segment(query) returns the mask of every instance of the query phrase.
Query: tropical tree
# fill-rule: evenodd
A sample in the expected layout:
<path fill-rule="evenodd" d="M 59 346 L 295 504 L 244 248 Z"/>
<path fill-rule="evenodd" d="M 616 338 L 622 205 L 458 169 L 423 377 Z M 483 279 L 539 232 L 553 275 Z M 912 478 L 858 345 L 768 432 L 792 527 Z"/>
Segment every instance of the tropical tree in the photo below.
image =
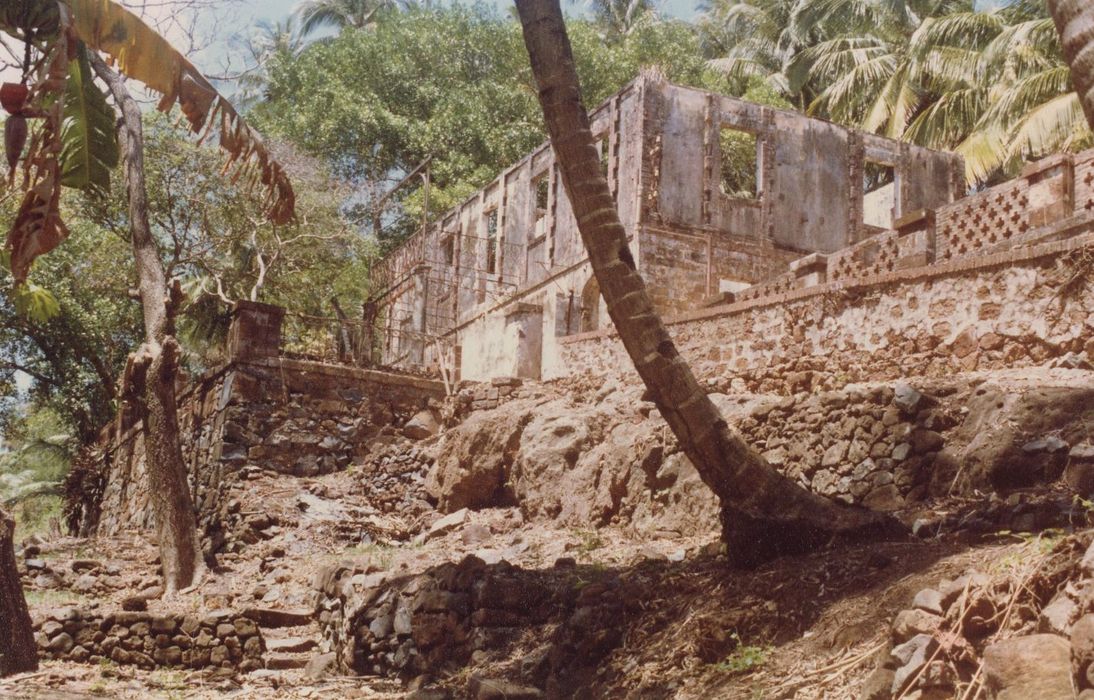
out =
<path fill-rule="evenodd" d="M 779 554 L 808 551 L 836 538 L 882 537 L 904 530 L 893 518 L 863 510 L 842 507 L 807 491 L 775 471 L 730 428 L 684 361 L 653 307 L 642 278 L 637 271 L 607 183 L 598 165 L 599 161 L 558 0 L 516 0 L 548 133 L 553 145 L 562 180 L 610 316 L 622 342 L 660 412 L 702 478 L 721 500 L 723 533 L 731 559 L 741 565 L 751 565 Z"/>
<path fill-rule="evenodd" d="M 265 21 L 259 22 L 254 33 L 243 42 L 243 46 L 247 67 L 238 78 L 239 93 L 236 97 L 237 103 L 243 108 L 249 108 L 267 98 L 266 91 L 269 81 L 267 65 L 274 61 L 289 60 L 297 56 L 303 50 L 305 43 L 297 22 L 296 15 L 291 15 L 284 20 L 272 23 Z"/>
<path fill-rule="evenodd" d="M 1013 176 L 1023 161 L 1056 152 L 1076 150 L 1091 144 L 1092 134 L 1085 121 L 1052 22 L 1043 3 L 1033 0 L 990 12 L 958 13 L 924 23 L 911 42 L 912 66 L 910 73 L 921 105 L 900 136 L 928 147 L 952 149 L 964 156 L 969 183 L 988 183 Z"/>
<path fill-rule="evenodd" d="M 59 208 L 63 184 L 94 192 L 105 189 L 120 146 L 128 194 L 129 225 L 145 329 L 144 343 L 128 360 L 120 394 L 134 406 L 146 427 L 146 460 L 166 591 L 170 594 L 192 583 L 204 567 L 179 439 L 174 389 L 180 354 L 173 321 L 181 301 L 178 281 L 169 284 L 148 221 L 144 174 L 141 112 L 116 70 L 109 68 L 98 53 L 109 54 L 121 71 L 164 95 L 159 107 L 167 110 L 177 103 L 194 132 L 219 127 L 219 142 L 246 181 L 267 187 L 270 219 L 285 224 L 293 217 L 294 195 L 287 176 L 258 137 L 192 64 L 131 12 L 108 0 L 23 0 L 5 5 L 0 16 L 0 30 L 24 43 L 26 57 L 21 85 L 5 85 L 3 106 L 11 113 L 6 125 L 8 159 L 14 166 L 21 158 L 23 196 L 8 238 L 11 271 L 17 284 L 23 284 L 36 257 L 56 247 L 68 233 Z M 114 141 L 113 112 L 93 80 L 91 69 L 107 84 L 120 113 L 118 142 Z M 43 120 L 24 155 L 20 128 L 29 117 Z"/>
<path fill-rule="evenodd" d="M 860 128 L 931 147 L 957 151 L 965 157 L 970 185 L 989 183 L 1013 176 L 1024 160 L 1063 150 L 1076 150 L 1094 143 L 1094 136 L 1086 125 L 1044 0 L 1017 0 L 992 11 L 976 11 L 971 0 L 713 0 L 700 20 L 705 52 L 712 56 L 711 65 L 727 74 L 739 95 L 743 78 L 762 79 L 808 112 Z"/>
<path fill-rule="evenodd" d="M 393 0 L 303 0 L 294 11 L 299 20 L 301 36 L 306 37 L 325 27 L 331 27 L 341 31 L 347 29 L 365 29 L 374 26 L 381 13 L 395 7 Z"/>
<path fill-rule="evenodd" d="M 543 141 L 544 135 L 518 24 L 484 5 L 454 6 L 392 13 L 370 31 L 346 32 L 328 41 L 309 44 L 299 55 L 277 54 L 265 67 L 269 79 L 264 98 L 248 115 L 264 133 L 276 135 L 319 158 L 356 189 L 351 209 L 363 222 L 371 219 L 374 203 L 423 160 L 431 158 L 430 211 L 441 212 L 463 200 Z M 701 58 L 697 37 L 688 24 L 676 21 L 642 22 L 620 40 L 606 43 L 600 26 L 581 19 L 572 24 L 575 57 L 590 100 L 604 100 L 634 78 L 642 66 L 659 65 L 669 79 L 682 84 L 720 88 L 725 82 Z M 396 242 L 421 221 L 423 201 L 417 189 L 399 193 L 391 209 L 405 215 L 381 231 L 384 244 Z"/>
<path fill-rule="evenodd" d="M 586 0 L 586 6 L 591 12 L 595 22 L 604 29 L 609 37 L 621 37 L 631 32 L 642 21 L 655 21 L 657 17 L 656 4 L 653 0 Z"/>
<path fill-rule="evenodd" d="M 787 71 L 791 60 L 801 48 L 788 29 L 795 0 L 711 0 L 702 6 L 697 22 L 704 54 L 711 57 L 710 65 L 732 81 L 733 94 L 740 94 L 757 80 L 761 80 L 785 98 L 794 100 L 801 110 L 808 105 L 806 92 L 792 96 Z"/>

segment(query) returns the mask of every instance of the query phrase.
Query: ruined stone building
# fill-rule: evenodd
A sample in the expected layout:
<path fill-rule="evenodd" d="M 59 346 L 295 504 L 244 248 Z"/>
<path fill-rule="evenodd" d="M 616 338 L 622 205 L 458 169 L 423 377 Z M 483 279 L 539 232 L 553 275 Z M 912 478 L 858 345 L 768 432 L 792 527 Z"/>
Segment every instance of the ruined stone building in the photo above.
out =
<path fill-rule="evenodd" d="M 844 128 L 824 121 L 642 76 L 592 112 L 592 129 L 635 259 L 658 309 L 668 316 L 724 301 L 786 272 L 789 265 L 813 253 L 830 254 L 889 230 L 911 213 L 946 206 L 965 193 L 962 158 Z M 444 352 L 466 380 L 504 376 L 547 378 L 567 373 L 558 349 L 559 339 L 601 329 L 609 323 L 548 142 L 499 175 L 496 180 L 404 243 L 373 274 L 381 288 L 382 362 L 388 365 L 431 365 Z"/>
<path fill-rule="evenodd" d="M 705 92 L 640 78 L 593 113 L 593 124 L 635 259 L 681 353 L 710 391 L 790 397 L 844 389 L 858 382 L 891 382 L 906 377 L 956 377 L 967 373 L 1050 365 L 1086 367 L 1094 355 L 1094 302 L 1088 286 L 1094 242 L 1094 151 L 1056 155 L 1028 165 L 1017 179 L 965 196 L 962 159 Z M 614 381 L 634 370 L 605 313 L 547 144 L 407 242 L 373 276 L 384 283 L 380 309 L 382 362 L 412 373 L 362 367 L 362 358 L 346 352 L 341 333 L 326 333 L 326 350 L 317 353 L 286 331 L 292 311 L 248 301 L 236 304 L 224 363 L 193 379 L 179 397 L 179 414 L 195 497 L 206 533 L 215 543 L 230 528 L 229 493 L 253 465 L 301 477 L 329 473 L 366 458 L 375 440 L 435 422 L 442 405 L 451 422 L 514 400 L 522 377 Z M 79 530 L 107 534 L 150 523 L 142 427 L 122 415 L 103 431 L 92 498 L 80 508 Z M 790 461 L 775 448 L 764 454 L 775 465 L 794 464 L 795 477 L 823 496 L 848 496 L 825 477 L 830 435 Z M 918 488 L 911 478 L 898 482 L 901 498 Z"/>

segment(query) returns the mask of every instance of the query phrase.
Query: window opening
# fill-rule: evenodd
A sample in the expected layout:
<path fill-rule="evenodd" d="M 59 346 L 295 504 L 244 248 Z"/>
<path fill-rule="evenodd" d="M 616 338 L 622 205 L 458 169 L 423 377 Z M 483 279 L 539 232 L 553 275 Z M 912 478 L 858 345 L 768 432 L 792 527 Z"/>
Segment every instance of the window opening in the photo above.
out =
<path fill-rule="evenodd" d="M 895 168 L 891 165 L 875 161 L 864 161 L 862 189 L 863 193 L 863 223 L 880 228 L 887 229 L 892 227 L 894 214 L 896 207 L 896 179 Z"/>
<path fill-rule="evenodd" d="M 747 131 L 730 127 L 722 127 L 719 136 L 720 162 L 720 189 L 726 196 L 749 199 L 758 199 L 761 193 L 759 140 L 755 134 Z"/>
<path fill-rule="evenodd" d="M 486 269 L 487 273 L 492 274 L 496 273 L 497 263 L 497 240 L 498 218 L 498 209 L 489 210 L 485 215 L 486 231 Z"/>

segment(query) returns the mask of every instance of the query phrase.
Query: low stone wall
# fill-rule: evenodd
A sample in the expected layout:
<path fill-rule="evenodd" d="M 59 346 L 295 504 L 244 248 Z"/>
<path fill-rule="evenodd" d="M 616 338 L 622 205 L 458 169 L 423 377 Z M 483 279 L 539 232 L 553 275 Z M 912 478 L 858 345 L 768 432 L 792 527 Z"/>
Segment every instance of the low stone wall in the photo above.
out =
<path fill-rule="evenodd" d="M 1071 239 L 972 259 L 863 278 L 852 283 L 831 283 L 684 315 L 667 321 L 677 346 L 700 378 L 717 383 L 731 382 L 735 391 L 785 394 L 838 388 L 852 382 L 893 380 L 906 376 L 945 376 L 964 371 L 1032 366 L 1073 353 L 1094 356 L 1094 284 L 1090 283 L 1093 233 Z M 568 374 L 590 372 L 601 377 L 634 372 L 617 335 L 602 332 L 564 339 L 560 344 Z"/>
<path fill-rule="evenodd" d="M 195 669 L 217 667 L 246 672 L 264 667 L 265 642 L 255 621 L 228 610 L 210 612 L 203 615 L 158 615 L 146 612 L 121 611 L 107 614 L 76 608 L 64 608 L 35 623 L 36 638 L 41 656 L 51 659 L 96 663 L 108 659 L 115 663 L 149 668 L 171 666 Z"/>
<path fill-rule="evenodd" d="M 559 559 L 553 567 L 533 570 L 518 568 L 504 561 L 491 565 L 470 554 L 458 563 L 445 563 L 419 575 L 394 578 L 342 567 L 328 569 L 319 576 L 317 595 L 324 649 L 336 652 L 341 669 L 360 675 L 400 676 L 409 679 L 424 673 L 436 674 L 461 668 L 475 656 L 480 662 L 519 659 L 520 684 L 500 681 L 513 697 L 542 697 L 536 689 L 545 689 L 548 697 L 572 697 L 600 661 L 622 643 L 626 620 L 642 609 L 644 595 L 632 581 L 594 567 L 578 566 L 573 559 Z"/>

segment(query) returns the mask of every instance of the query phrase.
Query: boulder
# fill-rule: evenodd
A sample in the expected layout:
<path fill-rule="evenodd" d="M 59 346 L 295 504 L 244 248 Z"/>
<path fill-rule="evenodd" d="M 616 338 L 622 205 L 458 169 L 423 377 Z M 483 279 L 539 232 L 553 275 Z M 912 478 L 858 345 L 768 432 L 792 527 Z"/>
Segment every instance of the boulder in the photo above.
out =
<path fill-rule="evenodd" d="M 939 591 L 932 589 L 923 589 L 918 592 L 913 601 L 913 607 L 936 615 L 940 615 L 944 612 L 942 606 L 942 595 Z"/>
<path fill-rule="evenodd" d="M 1068 456 L 1068 462 L 1064 476 L 1066 484 L 1081 495 L 1088 498 L 1094 495 L 1094 445 L 1086 442 L 1071 447 Z"/>
<path fill-rule="evenodd" d="M 1078 603 L 1063 591 L 1054 597 L 1041 611 L 1038 622 L 1038 631 L 1065 636 L 1067 636 L 1070 630 L 1072 621 L 1078 610 Z"/>
<path fill-rule="evenodd" d="M 921 393 L 914 388 L 907 384 L 902 384 L 895 385 L 894 390 L 893 404 L 900 410 L 908 415 L 913 415 L 920 404 L 923 397 Z"/>
<path fill-rule="evenodd" d="M 896 666 L 891 688 L 891 692 L 895 695 L 901 693 L 911 681 L 928 662 L 938 646 L 938 641 L 928 634 L 919 634 L 908 641 L 893 648 L 891 652 L 891 664 Z"/>
<path fill-rule="evenodd" d="M 941 616 L 919 609 L 900 611 L 894 619 L 892 626 L 892 636 L 895 643 L 902 643 L 921 634 L 931 635 L 938 630 L 942 620 Z"/>
<path fill-rule="evenodd" d="M 1088 670 L 1094 660 L 1094 614 L 1086 614 L 1077 620 L 1072 627 L 1070 636 L 1073 673 L 1083 686 L 1088 685 L 1084 680 L 1088 674 Z"/>
<path fill-rule="evenodd" d="M 1071 646 L 1067 639 L 1053 634 L 1036 634 L 1004 640 L 989 645 L 983 653 L 983 666 L 987 688 L 995 691 L 997 700 L 1072 700 Z"/>
<path fill-rule="evenodd" d="M 443 536 L 461 527 L 467 521 L 468 509 L 462 508 L 443 517 L 433 523 L 428 530 L 419 534 L 415 539 L 415 544 L 423 544 L 432 539 Z"/>
<path fill-rule="evenodd" d="M 435 413 L 430 408 L 419 412 L 407 421 L 402 430 L 404 436 L 414 440 L 419 440 L 434 436 L 440 431 L 440 423 Z"/>
<path fill-rule="evenodd" d="M 495 412 L 475 412 L 461 424 L 445 433 L 435 462 L 427 477 L 425 488 L 430 498 L 436 501 L 439 511 L 449 513 L 464 508 L 477 509 L 494 505 L 506 480 L 525 427 L 532 415 L 525 411 L 499 411 Z"/>
<path fill-rule="evenodd" d="M 884 667 L 879 667 L 872 672 L 865 680 L 860 688 L 858 696 L 862 700 L 891 700 L 892 696 L 891 690 L 893 683 L 894 671 Z"/>

